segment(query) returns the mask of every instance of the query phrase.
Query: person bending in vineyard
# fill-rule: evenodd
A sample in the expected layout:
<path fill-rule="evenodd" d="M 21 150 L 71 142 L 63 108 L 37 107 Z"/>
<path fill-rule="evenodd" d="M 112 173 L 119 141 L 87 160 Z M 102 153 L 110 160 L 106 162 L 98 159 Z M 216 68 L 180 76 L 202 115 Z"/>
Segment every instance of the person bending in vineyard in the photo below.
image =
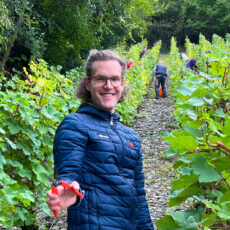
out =
<path fill-rule="evenodd" d="M 190 59 L 186 66 L 188 68 L 194 71 L 195 72 L 199 71 L 198 70 L 198 66 L 196 64 L 196 60 L 197 59 L 194 58 Z"/>
<path fill-rule="evenodd" d="M 141 143 L 137 134 L 131 129 L 123 125 L 119 121 L 119 116 L 115 111 L 116 104 L 124 99 L 125 90 L 125 78 L 126 64 L 124 60 L 114 52 L 110 50 L 92 50 L 88 58 L 86 65 L 86 76 L 80 82 L 76 91 L 76 95 L 83 100 L 77 112 L 66 116 L 56 131 L 53 150 L 54 156 L 55 171 L 58 176 L 58 180 L 63 180 L 69 183 L 75 189 L 85 191 L 84 199 L 79 200 L 75 194 L 69 190 L 65 191 L 61 185 L 57 186 L 58 194 L 53 194 L 52 190 L 48 191 L 48 198 L 47 203 L 52 212 L 68 208 L 68 230 L 87 230 L 91 229 L 112 230 L 153 230 L 153 225 L 151 220 L 147 202 L 145 197 L 144 182 L 144 176 L 142 168 L 142 158 Z"/>
<path fill-rule="evenodd" d="M 139 60 L 141 60 L 141 59 L 146 52 L 147 52 L 147 48 L 146 47 L 140 52 L 139 56 Z"/>
<path fill-rule="evenodd" d="M 167 97 L 166 83 L 166 79 L 168 76 L 168 71 L 166 66 L 161 62 L 159 62 L 154 68 L 152 72 L 152 77 L 154 78 L 156 75 L 155 83 L 155 87 L 156 97 L 154 98 L 158 99 L 160 98 L 159 91 L 160 85 L 162 89 L 162 91 L 163 97 Z"/>

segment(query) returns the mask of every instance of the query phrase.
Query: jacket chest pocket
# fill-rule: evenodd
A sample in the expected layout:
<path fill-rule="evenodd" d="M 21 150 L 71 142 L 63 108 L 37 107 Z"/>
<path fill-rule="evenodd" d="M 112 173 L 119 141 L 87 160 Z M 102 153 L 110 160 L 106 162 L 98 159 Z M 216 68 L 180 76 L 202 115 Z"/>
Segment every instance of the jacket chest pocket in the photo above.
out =
<path fill-rule="evenodd" d="M 99 150 L 107 149 L 109 151 L 113 151 L 113 149 L 114 147 L 110 136 L 105 132 L 89 131 L 89 136 L 88 145 L 90 149 Z"/>
<path fill-rule="evenodd" d="M 116 143 L 114 143 L 111 137 L 106 132 L 90 131 L 89 132 L 89 136 L 87 152 L 87 158 L 88 158 L 92 161 L 94 161 L 100 163 L 116 164 L 116 163 L 118 160 L 118 155 L 116 145 Z"/>

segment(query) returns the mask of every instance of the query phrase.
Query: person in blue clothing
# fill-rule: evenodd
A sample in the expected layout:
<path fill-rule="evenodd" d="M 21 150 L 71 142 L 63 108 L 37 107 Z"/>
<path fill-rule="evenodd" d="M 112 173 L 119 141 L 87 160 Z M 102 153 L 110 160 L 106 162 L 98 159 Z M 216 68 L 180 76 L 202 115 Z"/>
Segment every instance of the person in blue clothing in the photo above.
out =
<path fill-rule="evenodd" d="M 197 59 L 194 58 L 190 59 L 186 66 L 188 68 L 196 72 L 198 70 L 198 66 L 196 64 L 196 60 Z"/>
<path fill-rule="evenodd" d="M 67 217 L 68 230 L 153 230 L 153 225 L 151 220 L 147 202 L 145 195 L 144 182 L 144 175 L 142 167 L 142 157 L 141 142 L 139 136 L 131 129 L 125 126 L 119 122 L 119 116 L 115 111 L 116 105 L 123 100 L 125 92 L 125 82 L 126 62 L 112 50 L 92 50 L 86 62 L 86 77 L 83 78 L 76 91 L 76 95 L 83 100 L 77 112 L 66 116 L 56 131 L 53 150 L 54 158 L 55 170 L 58 176 L 58 180 L 63 180 L 72 185 L 74 189 L 80 189 L 85 191 L 84 198 L 80 200 L 73 192 L 69 190 L 65 191 L 61 185 L 57 186 L 58 194 L 53 194 L 51 190 L 48 193 L 47 203 L 52 211 L 68 208 L 68 219 Z"/>
<path fill-rule="evenodd" d="M 141 60 L 141 59 L 146 52 L 147 52 L 147 48 L 146 47 L 140 52 L 139 56 L 139 60 Z"/>
<path fill-rule="evenodd" d="M 159 89 L 161 85 L 163 97 L 167 97 L 166 83 L 166 79 L 168 76 L 168 71 L 166 66 L 161 62 L 157 63 L 159 64 L 156 64 L 152 72 L 152 77 L 153 79 L 156 75 L 155 84 L 155 90 L 156 94 L 155 98 L 158 99 L 160 98 L 159 93 Z"/>

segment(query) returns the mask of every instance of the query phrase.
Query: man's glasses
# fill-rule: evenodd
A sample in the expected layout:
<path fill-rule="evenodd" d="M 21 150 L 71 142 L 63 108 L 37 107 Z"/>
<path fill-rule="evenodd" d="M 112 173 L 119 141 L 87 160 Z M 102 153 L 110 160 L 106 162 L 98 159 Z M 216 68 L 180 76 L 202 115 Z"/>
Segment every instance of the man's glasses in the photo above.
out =
<path fill-rule="evenodd" d="M 110 78 L 109 78 L 102 76 L 97 76 L 99 77 L 94 77 L 92 78 L 93 80 L 94 85 L 100 87 L 101 87 L 107 84 L 107 81 L 108 79 L 113 87 L 117 87 L 121 86 L 122 80 L 122 78 L 120 77 L 115 76 Z"/>

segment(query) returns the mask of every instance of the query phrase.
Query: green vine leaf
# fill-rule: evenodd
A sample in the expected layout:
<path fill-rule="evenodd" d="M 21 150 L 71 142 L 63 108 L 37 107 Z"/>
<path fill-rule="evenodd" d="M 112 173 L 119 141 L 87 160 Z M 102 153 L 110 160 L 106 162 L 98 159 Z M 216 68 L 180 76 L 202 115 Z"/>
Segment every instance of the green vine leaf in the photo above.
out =
<path fill-rule="evenodd" d="M 156 220 L 156 225 L 158 230 L 182 230 L 182 228 L 176 223 L 175 222 L 173 218 L 171 216 L 167 215 L 165 216 L 159 220 L 157 222 Z"/>
<path fill-rule="evenodd" d="M 177 149 L 191 151 L 195 151 L 199 144 L 196 140 L 194 136 L 175 136 L 177 137 L 171 136 L 166 136 L 168 137 L 164 137 L 164 139 L 170 142 L 172 150 L 173 149 Z"/>
<path fill-rule="evenodd" d="M 20 129 L 20 124 L 14 119 L 7 119 L 4 123 L 3 121 L 3 125 L 7 126 L 10 132 L 10 133 L 14 135 L 19 133 L 21 128 Z"/>
<path fill-rule="evenodd" d="M 20 169 L 18 172 L 18 173 L 23 179 L 25 177 L 29 179 L 30 181 L 32 177 L 31 171 L 27 169 Z"/>
<path fill-rule="evenodd" d="M 170 209 L 169 211 L 174 220 L 178 223 L 181 228 L 181 229 L 188 230 L 197 230 L 198 228 L 198 224 L 201 220 L 202 218 L 202 214 L 204 209 L 200 207 L 196 208 L 198 209 L 193 209 L 185 211 L 174 211 Z"/>
<path fill-rule="evenodd" d="M 5 138 L 8 144 L 10 145 L 12 149 L 16 149 L 16 144 L 12 142 L 12 141 L 7 138 Z"/>
<path fill-rule="evenodd" d="M 229 170 L 230 168 L 230 155 L 226 155 L 228 156 L 223 156 L 219 157 L 213 161 L 212 161 L 218 171 L 223 172 L 225 170 Z"/>
<path fill-rule="evenodd" d="M 225 122 L 224 126 L 223 131 L 225 134 L 225 135 L 230 136 L 230 117 L 227 117 L 225 121 Z"/>
<path fill-rule="evenodd" d="M 193 174 L 189 175 L 185 175 L 181 176 L 177 179 L 172 182 L 172 190 L 177 190 L 186 188 L 190 186 L 196 182 L 198 178 L 198 176 Z"/>
<path fill-rule="evenodd" d="M 33 170 L 36 175 L 39 182 L 42 183 L 47 184 L 48 180 L 47 175 L 51 175 L 48 173 L 50 173 L 49 171 L 45 169 L 42 165 L 37 164 L 33 166 Z"/>
<path fill-rule="evenodd" d="M 177 89 L 177 91 L 183 95 L 184 96 L 191 96 L 193 93 L 197 88 L 198 87 L 188 87 L 187 85 L 183 84 L 181 84 Z"/>
<path fill-rule="evenodd" d="M 190 197 L 196 194 L 200 191 L 201 191 L 201 188 L 196 185 L 193 185 L 184 189 L 178 190 L 173 191 L 173 193 L 174 194 L 170 195 L 169 203 L 169 207 L 173 207 L 174 206 L 179 205 Z"/>
<path fill-rule="evenodd" d="M 225 118 L 226 116 L 226 115 L 223 110 L 222 108 L 219 108 L 215 111 L 214 115 L 218 117 Z"/>
<path fill-rule="evenodd" d="M 5 130 L 0 127 L 0 133 L 5 134 L 6 133 Z"/>
<path fill-rule="evenodd" d="M 193 164 L 192 166 L 194 174 L 198 175 L 199 177 L 199 182 L 201 183 L 208 182 L 212 182 L 217 181 L 222 178 L 221 177 L 216 170 L 212 166 L 208 164 L 208 162 L 203 156 L 199 155 L 193 158 Z"/>
<path fill-rule="evenodd" d="M 202 98 L 198 97 L 191 97 L 188 101 L 189 104 L 193 106 L 203 106 L 204 104 L 204 100 L 203 102 Z"/>

